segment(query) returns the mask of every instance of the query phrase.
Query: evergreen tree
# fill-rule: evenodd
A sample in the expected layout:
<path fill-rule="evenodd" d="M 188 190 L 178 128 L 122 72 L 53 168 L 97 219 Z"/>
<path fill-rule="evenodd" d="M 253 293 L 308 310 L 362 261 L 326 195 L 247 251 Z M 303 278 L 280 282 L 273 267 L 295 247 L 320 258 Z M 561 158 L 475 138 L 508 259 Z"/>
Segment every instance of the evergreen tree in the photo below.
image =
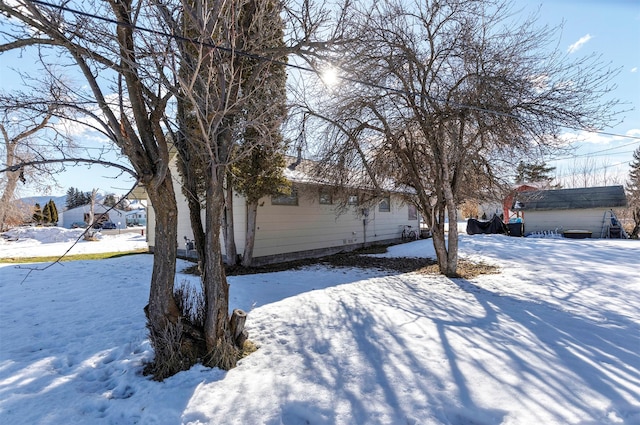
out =
<path fill-rule="evenodd" d="M 634 159 L 631 164 L 631 169 L 629 173 L 629 178 L 625 187 L 627 193 L 628 205 L 630 207 L 634 221 L 634 227 L 630 235 L 633 238 L 638 238 L 640 233 L 640 147 L 637 147 L 633 155 Z"/>
<path fill-rule="evenodd" d="M 77 195 L 76 202 L 76 206 L 80 206 L 85 205 L 88 203 L 87 193 L 85 192 L 81 192 L 79 191 Z"/>
<path fill-rule="evenodd" d="M 42 211 L 42 223 L 45 224 L 51 223 L 51 207 L 50 202 L 47 202 L 44 207 Z"/>
<path fill-rule="evenodd" d="M 67 190 L 65 206 L 66 206 L 66 209 L 70 209 L 85 205 L 91 202 L 91 192 L 83 192 L 76 188 L 72 187 Z"/>
<path fill-rule="evenodd" d="M 77 191 L 74 187 L 70 187 L 67 191 L 66 193 L 65 206 L 66 209 L 70 209 L 75 208 L 75 199 Z"/>
<path fill-rule="evenodd" d="M 36 203 L 34 207 L 33 216 L 33 221 L 38 224 L 42 223 L 43 215 L 42 210 L 40 204 Z"/>
<path fill-rule="evenodd" d="M 117 203 L 117 201 L 114 194 L 107 194 L 103 202 L 103 205 L 107 207 L 115 207 Z"/>
<path fill-rule="evenodd" d="M 286 115 L 286 69 L 282 63 L 267 64 L 254 58 L 244 57 L 239 60 L 247 71 L 241 84 L 243 92 L 252 94 L 245 104 L 244 114 L 240 120 L 244 129 L 237 146 L 241 152 L 247 153 L 233 168 L 233 187 L 247 199 L 247 213 L 245 247 L 242 262 L 243 266 L 250 266 L 253 258 L 253 250 L 255 239 L 257 208 L 259 199 L 265 196 L 277 194 L 280 189 L 288 183 L 284 176 L 286 144 L 281 133 L 281 125 Z M 260 2 L 254 1 L 247 2 L 241 12 L 243 26 L 247 36 L 243 50 L 258 51 L 284 47 L 284 25 L 279 16 L 279 2 L 272 0 Z M 262 19 L 255 19 L 257 13 L 263 13 Z"/>
<path fill-rule="evenodd" d="M 55 224 L 57 224 L 59 218 L 56 204 L 55 203 L 52 199 L 50 199 L 48 205 L 49 205 L 50 215 L 50 223 Z"/>
<path fill-rule="evenodd" d="M 521 162 L 517 165 L 515 182 L 518 184 L 531 183 L 542 183 L 546 186 L 550 186 L 551 181 L 555 178 L 552 174 L 556 167 L 549 167 L 545 162 L 539 163 L 527 163 Z"/>

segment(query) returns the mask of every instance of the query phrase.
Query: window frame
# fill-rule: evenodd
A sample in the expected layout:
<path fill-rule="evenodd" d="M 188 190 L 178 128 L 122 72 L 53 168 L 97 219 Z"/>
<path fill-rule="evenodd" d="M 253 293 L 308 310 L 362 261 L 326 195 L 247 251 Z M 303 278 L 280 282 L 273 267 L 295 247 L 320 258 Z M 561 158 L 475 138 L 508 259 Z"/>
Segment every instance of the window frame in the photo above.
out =
<path fill-rule="evenodd" d="M 271 196 L 271 205 L 284 206 L 299 206 L 299 199 L 297 187 L 293 186 L 291 189 L 291 193 L 287 195 L 288 194 L 283 194 Z"/>
<path fill-rule="evenodd" d="M 332 205 L 333 203 L 333 198 L 332 194 L 328 191 L 324 190 L 320 190 L 318 199 L 320 205 Z"/>
<path fill-rule="evenodd" d="M 417 207 L 413 204 L 407 204 L 408 208 L 408 220 L 418 220 L 418 214 Z"/>
<path fill-rule="evenodd" d="M 381 199 L 378 205 L 378 211 L 381 212 L 391 212 L 391 201 L 390 196 L 386 196 Z"/>

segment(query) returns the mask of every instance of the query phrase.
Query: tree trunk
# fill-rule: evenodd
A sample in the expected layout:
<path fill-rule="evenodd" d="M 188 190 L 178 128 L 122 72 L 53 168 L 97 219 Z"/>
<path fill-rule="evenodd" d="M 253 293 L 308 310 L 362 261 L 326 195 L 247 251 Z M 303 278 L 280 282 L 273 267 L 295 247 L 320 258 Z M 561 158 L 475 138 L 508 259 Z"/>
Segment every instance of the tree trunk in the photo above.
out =
<path fill-rule="evenodd" d="M 439 267 L 440 273 L 446 274 L 448 259 L 445 230 L 444 209 L 440 207 L 436 209 L 434 216 L 434 223 L 432 227 L 432 234 L 434 249 L 436 253 L 436 257 Z"/>
<path fill-rule="evenodd" d="M 237 359 L 237 350 L 230 334 L 228 309 L 229 289 L 222 259 L 220 239 L 221 221 L 224 210 L 224 191 L 222 182 L 224 178 L 224 167 L 213 163 L 211 167 L 210 183 L 207 189 L 206 216 L 206 232 L 205 237 L 207 254 L 202 275 L 202 280 L 205 297 L 205 307 L 206 315 L 204 330 L 207 351 L 211 354 L 206 363 L 210 366 L 227 370 L 235 367 Z"/>
<path fill-rule="evenodd" d="M 175 146 L 178 152 L 178 159 L 177 164 L 182 180 L 182 192 L 186 199 L 189 210 L 189 215 L 195 249 L 197 254 L 199 271 L 202 271 L 202 266 L 205 254 L 205 250 L 204 227 L 202 221 L 202 207 L 201 202 L 202 190 L 199 186 L 201 161 L 198 161 L 198 153 L 194 151 L 193 143 L 189 143 L 188 138 L 193 137 L 189 124 L 189 115 L 185 110 L 185 102 L 177 101 L 177 112 L 178 122 L 180 130 L 173 137 L 175 141 Z"/>
<path fill-rule="evenodd" d="M 194 245 L 197 255 L 199 269 L 201 272 L 205 254 L 205 233 L 201 213 L 202 209 L 198 189 L 198 178 L 193 168 L 189 166 L 189 152 L 184 149 L 179 149 L 181 158 L 178 162 L 182 176 L 183 192 L 187 201 L 190 223 L 193 235 Z"/>
<path fill-rule="evenodd" d="M 7 182 L 0 201 L 0 231 L 4 230 L 6 221 L 9 215 L 9 211 L 11 207 L 11 202 L 14 198 L 15 191 L 17 186 L 17 182 L 20 175 L 20 171 L 12 172 L 5 172 L 6 180 Z"/>
<path fill-rule="evenodd" d="M 152 184 L 147 186 L 147 191 L 155 212 L 156 219 L 155 224 L 155 236 L 154 257 L 149 298 L 149 303 L 146 309 L 150 330 L 154 332 L 163 332 L 169 323 L 175 323 L 180 315 L 173 294 L 176 265 L 177 245 L 177 209 L 171 176 L 168 172 L 161 184 L 155 189 Z"/>
<path fill-rule="evenodd" d="M 638 239 L 638 238 L 640 234 L 640 208 L 638 208 L 633 210 L 634 227 L 631 232 L 630 234 L 630 238 L 633 239 Z"/>
<path fill-rule="evenodd" d="M 198 266 L 201 271 L 202 269 L 202 265 L 206 255 L 205 248 L 205 234 L 202 221 L 201 210 L 202 210 L 200 200 L 196 195 L 189 195 L 187 199 L 189 211 L 190 222 L 194 240 L 194 245 L 197 255 Z"/>
<path fill-rule="evenodd" d="M 245 267 L 250 267 L 253 261 L 253 253 L 255 242 L 256 225 L 257 215 L 257 209 L 258 205 L 257 201 L 252 201 L 247 203 L 247 223 L 246 230 L 245 245 L 242 264 Z"/>
<path fill-rule="evenodd" d="M 444 271 L 440 271 L 448 277 L 457 277 L 458 253 L 458 240 L 457 217 L 457 210 L 455 205 L 451 201 L 451 205 L 447 207 L 449 225 L 448 236 L 447 259 L 446 267 Z"/>
<path fill-rule="evenodd" d="M 237 264 L 237 250 L 235 240 L 235 231 L 233 213 L 233 188 L 230 183 L 230 179 L 227 179 L 227 186 L 225 194 L 225 204 L 223 222 L 224 235 L 226 259 L 226 264 L 232 266 Z"/>
<path fill-rule="evenodd" d="M 231 336 L 234 342 L 238 348 L 242 348 L 243 345 L 246 340 L 247 333 L 244 329 L 247 315 L 243 310 L 239 309 L 234 309 L 230 321 L 230 328 Z"/>

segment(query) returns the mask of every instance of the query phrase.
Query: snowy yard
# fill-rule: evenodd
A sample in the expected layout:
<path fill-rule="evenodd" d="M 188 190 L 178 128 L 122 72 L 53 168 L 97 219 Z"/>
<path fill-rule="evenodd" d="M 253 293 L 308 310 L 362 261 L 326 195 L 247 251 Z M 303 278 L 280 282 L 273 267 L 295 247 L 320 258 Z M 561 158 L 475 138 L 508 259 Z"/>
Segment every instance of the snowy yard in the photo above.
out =
<path fill-rule="evenodd" d="M 229 372 L 197 367 L 159 383 L 141 375 L 142 364 L 153 357 L 146 335 L 143 308 L 147 300 L 152 257 L 144 254 L 105 260 L 68 262 L 28 274 L 29 268 L 43 264 L 0 264 L 0 424 L 286 424 L 449 424 L 453 425 L 526 424 L 640 424 L 640 241 L 621 240 L 578 240 L 513 238 L 495 235 L 461 236 L 461 253 L 465 258 L 500 265 L 502 273 L 468 280 L 429 275 L 312 266 L 294 271 L 231 277 L 231 307 L 248 310 L 249 337 L 261 347 Z M 66 249 L 69 242 L 53 241 L 42 235 L 24 235 L 15 242 L 0 241 L 0 258 Z M 99 242 L 86 243 L 76 251 L 136 249 L 145 241 L 139 234 L 106 236 Z M 391 247 L 388 256 L 434 256 L 430 239 Z M 195 280 L 193 276 L 179 275 L 178 280 Z"/>

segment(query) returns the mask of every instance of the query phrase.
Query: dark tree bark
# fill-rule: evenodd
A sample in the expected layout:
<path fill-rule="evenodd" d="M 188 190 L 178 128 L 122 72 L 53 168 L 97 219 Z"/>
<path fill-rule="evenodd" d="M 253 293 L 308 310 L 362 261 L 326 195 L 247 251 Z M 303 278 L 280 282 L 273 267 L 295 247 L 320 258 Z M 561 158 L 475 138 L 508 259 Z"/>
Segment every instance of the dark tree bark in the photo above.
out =
<path fill-rule="evenodd" d="M 229 172 L 227 175 L 227 180 L 225 192 L 225 206 L 223 220 L 224 235 L 226 264 L 230 266 L 236 266 L 238 255 L 235 240 L 235 226 L 233 202 L 234 193 L 233 186 L 231 182 L 233 178 Z"/>
<path fill-rule="evenodd" d="M 256 200 L 251 202 L 248 202 L 246 207 L 247 209 L 245 247 L 242 263 L 243 267 L 248 267 L 252 265 L 253 259 L 253 253 L 254 249 L 256 228 L 258 204 Z"/>

